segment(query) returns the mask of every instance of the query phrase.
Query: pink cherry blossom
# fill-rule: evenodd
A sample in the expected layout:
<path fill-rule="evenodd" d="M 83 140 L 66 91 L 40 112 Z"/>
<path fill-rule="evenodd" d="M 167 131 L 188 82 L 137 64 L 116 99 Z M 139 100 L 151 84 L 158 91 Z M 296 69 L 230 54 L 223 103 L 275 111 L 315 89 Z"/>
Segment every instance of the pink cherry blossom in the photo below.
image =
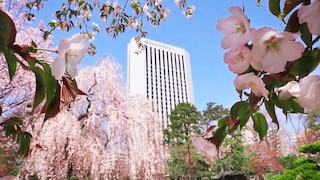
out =
<path fill-rule="evenodd" d="M 225 37 L 222 39 L 221 44 L 222 48 L 226 49 L 232 47 L 243 45 L 249 41 L 250 39 L 250 31 L 249 20 L 247 16 L 245 16 L 243 11 L 240 7 L 236 6 L 233 6 L 229 8 L 232 15 L 232 16 L 225 18 L 219 19 L 217 23 L 216 28 L 221 32 L 225 34 Z"/>
<path fill-rule="evenodd" d="M 298 82 L 294 81 L 291 81 L 286 84 L 286 85 L 281 87 L 276 90 L 278 92 L 280 91 L 279 95 L 279 99 L 281 100 L 285 100 L 293 96 L 291 95 L 295 93 L 295 92 L 299 92 L 300 90 Z"/>
<path fill-rule="evenodd" d="M 250 62 L 250 49 L 245 46 L 239 46 L 239 47 L 228 50 L 224 55 L 224 61 L 227 65 L 228 64 L 229 69 L 236 74 L 240 74 L 244 72 L 248 69 Z"/>
<path fill-rule="evenodd" d="M 242 90 L 246 89 L 251 88 L 252 93 L 253 93 L 258 97 L 264 96 L 266 100 L 269 100 L 268 96 L 269 92 L 265 87 L 265 83 L 257 76 L 253 74 L 255 73 L 245 73 L 247 74 L 239 75 L 237 76 L 233 83 L 237 90 Z"/>
<path fill-rule="evenodd" d="M 320 76 L 318 75 L 314 75 L 310 76 L 307 76 L 301 79 L 299 83 L 292 81 L 288 83 L 284 86 L 279 88 L 279 90 L 283 90 L 280 93 L 279 98 L 282 97 L 288 97 L 292 96 L 297 97 L 299 104 L 303 107 L 307 109 L 319 109 L 320 107 L 320 93 L 319 88 L 320 90 Z M 283 96 L 282 93 L 286 93 Z"/>
<path fill-rule="evenodd" d="M 306 22 L 310 32 L 313 34 L 315 34 L 320 35 L 320 18 L 319 20 L 320 14 L 320 0 L 315 0 L 312 4 L 306 5 L 302 5 L 298 12 L 299 23 L 301 24 Z"/>
<path fill-rule="evenodd" d="M 58 49 L 58 55 L 55 59 L 52 65 L 52 71 L 53 77 L 54 75 L 57 80 L 60 80 L 65 72 L 66 71 L 68 72 L 72 79 L 77 75 L 77 65 L 80 64 L 80 63 L 88 49 L 87 50 L 87 45 L 89 41 L 89 37 L 87 35 L 83 34 L 76 34 L 70 39 L 62 38 L 59 44 Z"/>
<path fill-rule="evenodd" d="M 256 70 L 263 70 L 270 73 L 278 73 L 284 70 L 286 65 L 288 61 L 293 61 L 299 59 L 304 51 L 304 46 L 299 42 L 293 41 L 300 35 L 294 33 L 286 32 L 282 32 L 278 33 L 274 28 L 265 27 L 258 30 L 252 30 L 251 32 L 253 45 L 251 53 L 252 57 L 251 64 Z"/>
<path fill-rule="evenodd" d="M 294 92 L 296 93 L 290 93 L 294 96 L 298 98 L 299 104 L 307 109 L 319 109 L 320 107 L 320 90 L 319 92 L 320 86 L 320 76 L 318 75 L 313 75 L 311 76 L 307 76 L 300 80 L 299 85 L 300 91 Z"/>
<path fill-rule="evenodd" d="M 213 160 L 217 158 L 217 149 L 215 145 L 211 143 L 207 140 L 201 137 L 193 137 L 192 139 L 191 137 L 192 143 L 192 145 L 202 153 L 203 155 L 211 160 Z"/>

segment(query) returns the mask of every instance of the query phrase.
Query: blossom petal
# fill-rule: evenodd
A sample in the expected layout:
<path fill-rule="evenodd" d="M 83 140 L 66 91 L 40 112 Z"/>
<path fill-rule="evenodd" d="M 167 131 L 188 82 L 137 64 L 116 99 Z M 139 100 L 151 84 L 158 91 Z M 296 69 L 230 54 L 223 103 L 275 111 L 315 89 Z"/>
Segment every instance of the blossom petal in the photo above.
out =
<path fill-rule="evenodd" d="M 224 54 L 224 62 L 229 65 L 228 66 L 231 71 L 237 74 L 240 74 L 244 72 L 248 69 L 250 60 L 250 49 L 245 46 L 241 46 L 243 47 L 233 48 L 232 48 Z"/>
<path fill-rule="evenodd" d="M 279 55 L 285 61 L 293 61 L 298 59 L 302 57 L 302 55 L 305 50 L 303 44 L 299 42 L 291 41 L 285 41 L 287 40 L 280 42 L 281 49 Z"/>
<path fill-rule="evenodd" d="M 61 54 L 65 54 L 66 52 L 70 47 L 71 43 L 69 39 L 64 38 L 63 37 L 60 41 L 58 48 L 58 53 Z"/>
<path fill-rule="evenodd" d="M 300 93 L 298 97 L 298 102 L 299 100 L 300 105 L 308 109 L 320 109 L 320 90 L 319 92 L 320 86 L 320 76 L 318 75 L 313 75 L 311 76 L 307 76 L 301 79 L 299 83 L 300 91 Z"/>
<path fill-rule="evenodd" d="M 214 159 L 216 158 L 218 153 L 217 154 L 217 149 L 215 145 L 209 142 L 205 139 L 201 137 L 193 137 L 191 138 L 192 142 L 192 145 L 197 149 L 205 156 L 213 160 Z"/>
<path fill-rule="evenodd" d="M 89 41 L 89 37 L 87 35 L 83 34 L 76 34 L 71 37 L 71 39 L 62 38 L 59 44 L 58 51 L 59 55 L 58 56 L 52 65 L 52 73 L 58 81 L 59 80 L 60 80 L 67 69 L 67 71 L 72 79 L 77 75 L 77 67 L 83 58 L 85 53 L 87 53 L 88 49 L 87 50 L 87 45 Z"/>
<path fill-rule="evenodd" d="M 69 46 L 73 49 L 86 49 L 87 44 L 89 41 L 89 37 L 85 34 L 75 34 L 77 35 L 73 35 L 70 41 L 71 45 Z"/>
<path fill-rule="evenodd" d="M 277 33 L 275 29 L 266 27 L 251 31 L 253 46 L 252 45 L 251 55 L 252 59 L 250 63 L 256 70 L 260 70 L 260 68 L 269 73 L 278 73 L 284 70 L 286 65 L 288 61 L 293 61 L 299 59 L 304 51 L 304 46 L 299 42 L 293 40 L 300 35 L 296 33 L 284 32 Z"/>
<path fill-rule="evenodd" d="M 250 30 L 249 21 L 247 17 L 244 14 L 241 8 L 236 6 L 233 6 L 229 8 L 232 15 L 232 16 L 225 18 L 219 19 L 216 26 L 217 30 L 218 30 L 226 35 L 225 36 L 222 40 L 221 43 L 221 47 L 225 49 L 232 47 L 235 47 L 243 45 L 249 41 L 250 39 Z"/>
<path fill-rule="evenodd" d="M 288 91 L 290 90 L 291 92 L 292 90 L 297 88 L 298 87 L 299 87 L 298 82 L 294 81 L 292 81 L 288 82 L 285 86 L 280 87 L 275 91 L 280 91 L 279 95 L 279 99 L 281 100 L 285 100 L 290 98 L 291 96 L 292 98 L 292 94 Z M 296 85 L 297 87 L 295 87 Z"/>
<path fill-rule="evenodd" d="M 265 85 L 263 81 L 257 76 L 253 74 L 255 73 L 245 73 L 247 74 L 238 75 L 233 82 L 237 90 L 242 90 L 246 89 L 251 88 L 252 93 L 256 95 L 258 97 L 264 96 L 266 100 L 269 100 L 268 95 L 269 95 L 269 91 L 265 88 Z"/>
<path fill-rule="evenodd" d="M 79 50 L 71 49 L 66 53 L 66 57 L 67 63 L 66 65 L 67 71 L 73 80 L 77 73 L 78 65 L 81 61 L 83 59 L 84 55 L 83 51 Z"/>
<path fill-rule="evenodd" d="M 52 74 L 57 80 L 61 79 L 66 69 L 65 59 L 64 57 L 59 55 L 60 56 L 56 57 L 52 64 Z"/>
<path fill-rule="evenodd" d="M 320 35 L 320 18 L 319 20 L 320 14 L 320 2 L 319 0 L 315 0 L 312 4 L 306 5 L 302 5 L 298 11 L 298 13 L 297 15 L 299 19 L 299 23 L 301 24 L 303 23 L 307 23 L 309 30 L 312 34 L 315 34 Z"/>

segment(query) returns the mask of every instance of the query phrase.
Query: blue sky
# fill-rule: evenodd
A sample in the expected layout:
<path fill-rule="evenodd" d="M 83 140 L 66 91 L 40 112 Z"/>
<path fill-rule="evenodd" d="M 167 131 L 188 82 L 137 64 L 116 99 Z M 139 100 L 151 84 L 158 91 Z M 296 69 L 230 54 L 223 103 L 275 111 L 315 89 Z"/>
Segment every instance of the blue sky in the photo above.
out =
<path fill-rule="evenodd" d="M 223 55 L 224 51 L 219 44 L 224 35 L 217 31 L 215 27 L 218 19 L 230 16 L 229 7 L 233 5 L 240 6 L 245 8 L 245 12 L 251 20 L 251 27 L 255 28 L 259 28 L 263 26 L 269 26 L 281 30 L 286 26 L 281 22 L 268 11 L 268 1 L 262 1 L 260 7 L 256 7 L 256 1 L 252 0 L 226 0 L 222 1 L 210 0 L 189 0 L 187 4 L 196 6 L 196 10 L 192 19 L 186 19 L 182 13 L 182 10 L 175 6 L 174 0 L 163 0 L 165 6 L 170 9 L 170 13 L 167 19 L 158 28 L 154 28 L 146 23 L 148 35 L 147 38 L 186 49 L 190 55 L 194 92 L 195 100 L 195 104 L 198 110 L 205 110 L 207 102 L 213 101 L 229 109 L 233 104 L 239 100 L 238 95 L 233 85 L 233 80 L 235 76 L 223 62 Z M 103 56 L 111 54 L 122 67 L 125 78 L 126 76 L 127 50 L 127 45 L 132 37 L 137 35 L 134 30 L 128 31 L 114 39 L 106 34 L 104 31 L 105 24 L 98 18 L 92 20 L 100 25 L 101 31 L 94 41 L 98 52 L 95 56 L 86 56 L 82 62 L 81 67 L 92 65 Z M 48 4 L 40 14 L 45 13 L 44 20 L 47 21 L 53 19 L 55 10 L 59 10 L 52 7 L 58 7 L 55 0 L 55 5 Z M 70 38 L 74 32 L 70 33 L 54 31 L 56 45 L 58 44 L 61 36 Z"/>

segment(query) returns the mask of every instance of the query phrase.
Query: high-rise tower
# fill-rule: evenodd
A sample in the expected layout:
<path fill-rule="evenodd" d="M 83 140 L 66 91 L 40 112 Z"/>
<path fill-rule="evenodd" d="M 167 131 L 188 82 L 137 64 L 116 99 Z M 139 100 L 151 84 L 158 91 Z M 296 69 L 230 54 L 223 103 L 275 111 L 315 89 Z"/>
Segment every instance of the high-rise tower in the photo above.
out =
<path fill-rule="evenodd" d="M 133 95 L 138 94 L 148 99 L 151 103 L 154 112 L 157 112 L 162 120 L 162 127 L 166 129 L 170 122 L 168 116 L 177 103 L 188 102 L 194 105 L 194 100 L 190 60 L 188 52 L 184 49 L 147 39 L 143 38 L 141 40 L 142 45 L 144 45 L 144 49 L 139 49 L 137 43 L 133 37 L 128 45 L 127 81 L 129 93 Z"/>

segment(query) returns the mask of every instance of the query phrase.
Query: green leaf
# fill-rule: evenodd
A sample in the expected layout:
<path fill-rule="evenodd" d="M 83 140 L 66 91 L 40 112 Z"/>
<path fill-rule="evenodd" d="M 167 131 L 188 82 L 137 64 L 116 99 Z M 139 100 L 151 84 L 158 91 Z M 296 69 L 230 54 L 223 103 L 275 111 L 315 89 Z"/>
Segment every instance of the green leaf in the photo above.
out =
<path fill-rule="evenodd" d="M 55 116 L 59 111 L 60 109 L 60 92 L 61 88 L 58 82 L 52 75 L 50 66 L 46 63 L 41 61 L 37 61 L 39 64 L 43 66 L 43 73 L 45 74 L 40 73 L 39 76 L 39 80 L 42 81 L 43 81 L 44 78 L 45 86 L 45 94 L 46 100 L 44 108 L 42 110 L 43 113 L 45 113 L 45 117 L 44 122 L 48 119 Z M 40 95 L 39 99 L 43 98 Z"/>
<path fill-rule="evenodd" d="M 45 41 L 49 36 L 51 33 L 50 31 L 45 31 L 43 37 Z"/>
<path fill-rule="evenodd" d="M 50 66 L 46 63 L 41 63 L 44 69 L 45 75 L 46 88 L 46 105 L 47 109 L 50 103 L 51 104 L 52 100 L 53 102 L 56 96 L 56 92 L 58 88 L 59 85 L 57 81 L 52 75 Z"/>
<path fill-rule="evenodd" d="M 46 93 L 46 87 L 45 74 L 43 70 L 37 67 L 36 67 L 31 70 L 35 73 L 36 81 L 36 90 L 33 105 L 33 110 L 45 99 Z"/>
<path fill-rule="evenodd" d="M 225 118 L 222 118 L 218 120 L 218 127 L 227 126 L 227 122 Z"/>
<path fill-rule="evenodd" d="M 320 152 L 320 141 L 316 142 L 315 142 L 299 147 L 299 152 L 306 153 L 316 154 Z"/>
<path fill-rule="evenodd" d="M 23 123 L 22 119 L 17 117 L 11 117 L 11 118 L 4 121 L 3 123 L 5 124 L 9 124 L 14 125 L 15 124 L 22 125 Z"/>
<path fill-rule="evenodd" d="M 26 132 L 23 132 L 18 135 L 18 140 L 20 144 L 18 152 L 21 156 L 22 155 L 26 154 L 29 150 L 30 140 L 32 136 L 30 133 Z"/>
<path fill-rule="evenodd" d="M 46 104 L 46 110 L 45 117 L 44 121 L 55 116 L 59 113 L 60 107 L 60 92 L 61 88 L 58 82 L 56 81 L 55 91 L 54 91 L 55 93 L 53 97 L 51 93 L 50 96 L 53 99 L 49 102 L 47 99 Z M 48 98 L 48 93 L 47 96 Z"/>
<path fill-rule="evenodd" d="M 252 110 L 251 106 L 248 102 L 244 101 L 239 101 L 232 106 L 230 111 L 230 115 L 232 119 L 240 119 L 240 129 L 244 126 L 245 126 L 248 121 L 251 114 L 252 114 Z"/>
<path fill-rule="evenodd" d="M 279 17 L 281 12 L 280 11 L 280 0 L 269 0 L 269 9 L 271 13 L 277 17 Z"/>
<path fill-rule="evenodd" d="M 253 127 L 254 129 L 259 135 L 260 140 L 263 140 L 264 137 L 267 133 L 268 128 L 268 124 L 264 115 L 260 113 L 255 113 L 252 117 L 254 123 Z"/>
<path fill-rule="evenodd" d="M 272 122 L 276 124 L 278 129 L 279 129 L 279 122 L 276 115 L 275 109 L 275 105 L 270 101 L 265 101 L 265 106 L 268 113 L 272 120 Z"/>
<path fill-rule="evenodd" d="M 8 136 L 9 136 L 16 133 L 16 130 L 14 125 L 12 124 L 7 124 L 9 125 L 5 125 L 5 135 Z"/>
<path fill-rule="evenodd" d="M 210 142 L 214 144 L 218 147 L 219 147 L 226 136 L 227 135 L 226 128 L 228 126 L 224 125 L 226 126 L 221 126 L 218 128 L 216 130 L 213 134 L 214 135 L 210 138 L 209 139 Z"/>
<path fill-rule="evenodd" d="M 307 26 L 307 23 L 304 23 L 300 25 L 299 28 L 299 29 L 301 33 L 301 38 L 305 43 L 307 46 L 307 47 L 311 48 L 313 44 L 312 41 L 312 35 L 309 30 Z"/>
<path fill-rule="evenodd" d="M 4 127 L 6 136 L 8 136 L 12 135 L 12 139 L 15 140 L 16 136 L 19 132 L 20 131 L 21 131 L 20 125 L 24 124 L 23 123 L 22 119 L 17 117 L 12 117 L 6 120 L 2 123 L 0 123 L 4 125 Z"/>
<path fill-rule="evenodd" d="M 301 107 L 296 97 L 290 97 L 289 99 L 285 100 L 279 100 L 278 96 L 276 96 L 275 93 L 272 97 L 271 101 L 278 107 L 283 110 L 283 112 L 286 116 L 288 112 L 289 113 L 304 113 L 304 108 Z"/>
<path fill-rule="evenodd" d="M 18 61 L 17 57 L 15 55 L 13 50 L 6 48 L 5 49 L 4 47 L 3 52 L 5 56 L 8 67 L 8 70 L 10 79 L 11 81 L 16 72 L 17 61 Z"/>
<path fill-rule="evenodd" d="M 265 84 L 266 84 L 266 88 L 270 90 L 270 93 L 274 92 L 273 89 L 280 87 L 286 84 L 287 83 L 289 78 L 293 78 L 294 77 L 290 77 L 286 75 L 283 74 L 285 73 L 280 73 L 282 74 L 276 74 L 264 75 L 262 79 Z"/>
<path fill-rule="evenodd" d="M 286 69 L 287 69 L 288 74 L 295 76 L 298 76 L 303 77 L 307 75 L 315 69 L 318 65 L 320 61 L 320 50 L 318 49 L 316 49 L 311 51 L 311 50 L 306 52 L 300 59 L 295 61 L 288 64 Z"/>
<path fill-rule="evenodd" d="M 5 12 L 0 9 L 0 50 L 1 52 L 3 48 L 14 44 L 16 36 L 16 28 L 14 23 L 10 16 L 8 16 Z"/>

